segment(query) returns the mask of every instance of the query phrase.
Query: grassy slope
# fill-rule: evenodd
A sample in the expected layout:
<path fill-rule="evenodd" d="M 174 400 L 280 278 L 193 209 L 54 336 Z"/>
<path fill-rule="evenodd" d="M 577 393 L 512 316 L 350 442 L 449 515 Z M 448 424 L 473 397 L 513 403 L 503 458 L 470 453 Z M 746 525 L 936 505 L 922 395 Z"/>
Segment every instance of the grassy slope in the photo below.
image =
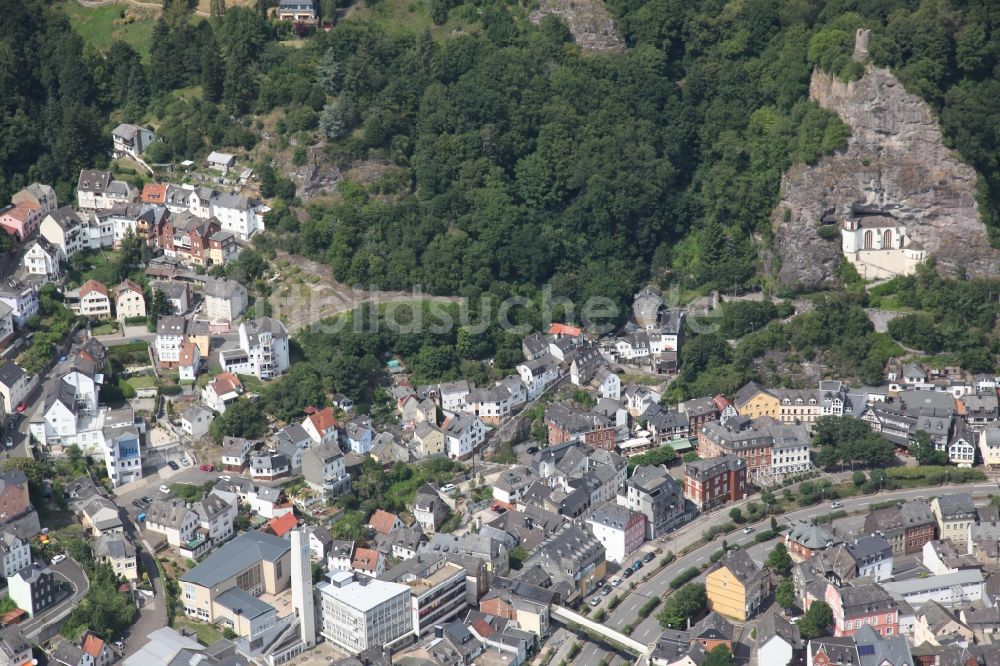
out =
<path fill-rule="evenodd" d="M 131 45 L 147 62 L 149 57 L 151 38 L 157 10 L 131 7 L 125 4 L 116 4 L 93 8 L 84 7 L 73 0 L 65 3 L 63 7 L 74 28 L 87 43 L 103 51 L 107 50 L 114 39 L 120 39 Z M 129 17 L 135 17 L 132 21 L 121 18 L 123 11 Z"/>

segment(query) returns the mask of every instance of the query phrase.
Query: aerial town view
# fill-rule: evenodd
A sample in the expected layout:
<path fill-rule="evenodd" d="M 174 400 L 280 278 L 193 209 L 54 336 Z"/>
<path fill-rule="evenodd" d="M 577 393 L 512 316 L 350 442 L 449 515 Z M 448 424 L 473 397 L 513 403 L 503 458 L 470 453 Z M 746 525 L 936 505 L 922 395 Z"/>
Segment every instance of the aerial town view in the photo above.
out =
<path fill-rule="evenodd" d="M 978 0 L 4 0 L 0 44 L 0 666 L 1000 666 L 1000 3 Z"/>

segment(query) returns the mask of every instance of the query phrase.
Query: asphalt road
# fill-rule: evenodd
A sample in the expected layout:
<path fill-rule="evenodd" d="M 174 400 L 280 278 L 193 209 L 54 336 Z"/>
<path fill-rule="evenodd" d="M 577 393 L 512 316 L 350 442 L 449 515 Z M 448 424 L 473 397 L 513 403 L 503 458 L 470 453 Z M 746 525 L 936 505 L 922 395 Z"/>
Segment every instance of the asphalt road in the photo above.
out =
<path fill-rule="evenodd" d="M 81 566 L 73 558 L 68 557 L 58 564 L 50 564 L 49 568 L 61 579 L 69 583 L 73 590 L 73 595 L 21 624 L 22 631 L 26 634 L 30 634 L 44 626 L 50 619 L 75 606 L 89 590 L 89 581 Z"/>
<path fill-rule="evenodd" d="M 709 563 L 711 554 L 720 548 L 723 538 L 731 545 L 755 543 L 755 533 L 747 534 L 740 531 L 727 535 L 721 536 L 673 562 L 646 582 L 637 584 L 635 588 L 602 623 L 618 631 L 626 625 L 634 625 L 630 636 L 641 643 L 652 644 L 662 632 L 655 612 L 639 623 L 638 610 L 649 598 L 663 598 L 670 592 L 669 581 L 688 568 Z M 970 492 L 977 496 L 1000 491 L 1000 483 L 994 482 L 901 490 L 842 500 L 844 510 L 849 513 L 865 509 L 870 504 L 894 499 L 903 500 L 922 498 L 952 492 Z M 595 666 L 603 660 L 611 664 L 614 654 L 587 641 L 573 663 L 588 666 Z M 696 527 L 702 521 L 696 520 L 674 533 L 666 544 L 660 546 L 667 550 L 673 547 L 679 550 L 700 537 L 702 530 Z M 828 503 L 789 512 L 777 518 L 781 524 L 830 512 Z M 776 541 L 772 541 L 752 546 L 748 551 L 754 560 L 762 560 Z M 769 518 L 756 524 L 754 529 L 767 529 Z M 626 588 L 634 576 L 622 583 L 616 593 Z M 598 608 L 606 607 L 608 601 L 606 597 Z M 717 514 L 710 520 L 719 520 Z M 642 569 L 636 576 L 642 577 Z M 646 566 L 656 566 L 654 562 Z"/>

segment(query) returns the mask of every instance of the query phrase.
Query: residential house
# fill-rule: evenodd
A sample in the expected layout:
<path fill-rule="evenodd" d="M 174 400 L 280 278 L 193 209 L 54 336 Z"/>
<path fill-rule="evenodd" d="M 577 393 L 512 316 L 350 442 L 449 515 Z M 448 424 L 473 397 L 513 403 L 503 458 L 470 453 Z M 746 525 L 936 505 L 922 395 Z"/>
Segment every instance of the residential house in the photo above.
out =
<path fill-rule="evenodd" d="M 39 208 L 44 212 L 49 212 L 58 208 L 58 202 L 56 193 L 53 187 L 48 185 L 35 182 L 18 191 L 12 195 L 11 201 L 13 205 L 28 204 Z"/>
<path fill-rule="evenodd" d="M 624 396 L 626 401 L 629 414 L 634 417 L 642 414 L 648 410 L 651 405 L 658 404 L 661 398 L 661 394 L 652 388 L 643 384 L 637 384 L 633 382 L 627 385 L 624 392 Z"/>
<path fill-rule="evenodd" d="M 798 627 L 778 612 L 777 607 L 775 605 L 762 615 L 756 626 L 755 646 L 756 658 L 756 663 L 771 666 L 790 666 L 793 662 L 794 655 L 802 648 L 802 642 Z"/>
<path fill-rule="evenodd" d="M 117 319 L 123 322 L 127 319 L 145 317 L 146 313 L 145 301 L 142 288 L 133 281 L 126 279 L 115 288 L 115 308 Z"/>
<path fill-rule="evenodd" d="M 225 350 L 220 353 L 220 363 L 225 371 L 241 374 L 250 374 L 265 381 L 278 376 L 289 370 L 289 337 L 287 329 L 280 321 L 267 317 L 260 317 L 252 321 L 242 321 L 239 328 L 240 348 L 236 350 Z"/>
<path fill-rule="evenodd" d="M 346 471 L 344 457 L 337 443 L 333 442 L 311 446 L 304 451 L 302 458 L 302 472 L 304 479 L 312 490 L 334 496 L 339 495 L 350 490 L 351 478 Z"/>
<path fill-rule="evenodd" d="M 313 562 L 325 562 L 334 542 L 329 530 L 318 526 L 312 526 L 307 529 L 308 535 L 308 543 L 310 554 L 310 560 Z"/>
<path fill-rule="evenodd" d="M 951 643 L 959 643 L 968 645 L 974 642 L 974 633 L 972 629 L 963 623 L 949 610 L 934 601 L 929 601 L 921 606 L 917 612 L 913 635 L 914 645 L 921 645 L 925 644 L 938 646 Z"/>
<path fill-rule="evenodd" d="M 385 557 L 377 550 L 365 548 L 355 548 L 352 564 L 352 569 L 356 572 L 372 578 L 378 578 L 385 572 Z"/>
<path fill-rule="evenodd" d="M 448 506 L 433 487 L 429 484 L 425 484 L 418 489 L 414 499 L 413 515 L 417 523 L 425 534 L 433 535 L 448 517 L 451 512 Z"/>
<path fill-rule="evenodd" d="M 138 580 L 138 566 L 135 546 L 123 535 L 103 535 L 97 539 L 94 545 L 94 556 L 96 561 L 108 564 L 120 579 L 128 581 Z"/>
<path fill-rule="evenodd" d="M 112 132 L 113 145 L 112 154 L 113 158 L 129 157 L 138 158 L 155 139 L 153 131 L 145 127 L 131 124 L 119 124 Z"/>
<path fill-rule="evenodd" d="M 220 494 L 212 491 L 201 500 L 192 504 L 192 508 L 198 516 L 199 526 L 199 532 L 205 536 L 213 546 L 221 543 L 231 538 L 234 534 L 234 522 L 238 513 L 238 506 L 225 500 Z"/>
<path fill-rule="evenodd" d="M 82 170 L 78 179 L 77 192 L 78 208 L 83 211 L 94 211 L 108 209 L 119 203 L 128 203 L 134 198 L 134 194 L 130 186 L 124 181 L 112 180 L 112 175 L 109 171 L 91 170 Z"/>
<path fill-rule="evenodd" d="M 482 534 L 468 533 L 461 537 L 438 532 L 431 536 L 424 550 L 476 557 L 482 559 L 487 569 L 493 576 L 506 575 L 509 571 L 509 550 L 504 542 L 494 537 Z"/>
<path fill-rule="evenodd" d="M 682 488 L 668 472 L 665 465 L 641 465 L 636 467 L 626 483 L 617 492 L 616 500 L 618 504 L 645 516 L 645 538 L 649 540 L 657 539 L 690 520 L 693 515 L 687 512 Z"/>
<path fill-rule="evenodd" d="M 118 507 L 110 500 L 102 496 L 96 496 L 80 509 L 81 523 L 90 535 L 97 537 L 106 534 L 121 534 L 125 530 L 118 512 Z"/>
<path fill-rule="evenodd" d="M 698 460 L 685 464 L 684 473 L 684 497 L 692 502 L 699 512 L 733 501 L 741 500 L 746 495 L 747 469 L 745 460 L 730 454 Z"/>
<path fill-rule="evenodd" d="M 226 406 L 237 400 L 244 391 L 242 384 L 235 374 L 228 372 L 223 372 L 215 376 L 214 380 L 208 383 L 202 390 L 202 400 L 208 408 L 221 414 L 225 412 Z"/>
<path fill-rule="evenodd" d="M 127 425 L 123 427 L 106 427 L 104 431 L 105 449 L 104 454 L 107 471 L 113 486 L 116 487 L 142 479 L 142 460 L 140 438 L 140 434 L 134 425 Z"/>
<path fill-rule="evenodd" d="M 483 388 L 472 388 L 466 396 L 463 411 L 470 413 L 478 417 L 484 422 L 493 425 L 498 425 L 504 420 L 509 417 L 514 406 L 514 397 L 509 389 L 501 384 L 493 387 Z"/>
<path fill-rule="evenodd" d="M 571 382 L 577 386 L 586 386 L 593 380 L 598 369 L 604 366 L 607 362 L 600 349 L 597 345 L 590 343 L 583 343 L 567 354 L 565 359 L 569 364 Z"/>
<path fill-rule="evenodd" d="M 935 497 L 930 504 L 931 510 L 936 520 L 940 539 L 948 539 L 959 548 L 963 548 L 967 541 L 969 526 L 977 521 L 977 514 L 975 506 L 969 493 L 957 493 Z"/>
<path fill-rule="evenodd" d="M 105 319 L 110 318 L 112 313 L 110 295 L 107 287 L 101 283 L 91 279 L 83 283 L 78 290 L 79 299 L 74 308 L 81 316 Z"/>
<path fill-rule="evenodd" d="M 180 381 L 185 381 L 194 382 L 200 372 L 201 368 L 202 359 L 200 347 L 189 339 L 182 343 L 178 357 L 178 362 L 177 367 Z"/>
<path fill-rule="evenodd" d="M 395 529 L 403 526 L 402 522 L 397 515 L 377 508 L 370 518 L 367 526 L 372 529 L 378 534 L 387 536 Z"/>
<path fill-rule="evenodd" d="M 933 575 L 942 575 L 963 569 L 978 568 L 982 565 L 965 547 L 960 551 L 949 539 L 931 541 L 923 546 L 922 563 Z M 974 531 L 970 527 L 970 535 Z"/>
<path fill-rule="evenodd" d="M 899 634 L 899 611 L 897 602 L 890 593 L 878 585 L 868 583 L 856 586 L 838 587 L 832 584 L 828 584 L 823 598 L 833 611 L 834 623 L 834 637 L 854 636 L 863 626 L 870 626 L 882 636 L 893 636 Z"/>
<path fill-rule="evenodd" d="M 733 405 L 741 416 L 745 416 L 751 419 L 755 419 L 766 416 L 776 419 L 780 418 L 781 410 L 781 400 L 777 395 L 755 382 L 751 381 L 738 390 L 733 397 Z"/>
<path fill-rule="evenodd" d="M 978 444 L 979 453 L 984 465 L 988 469 L 995 469 L 1000 468 L 1000 428 L 994 427 L 986 427 L 979 433 Z"/>
<path fill-rule="evenodd" d="M 14 279 L 8 279 L 0 282 L 0 302 L 10 307 L 12 320 L 16 327 L 24 327 L 30 319 L 38 314 L 39 310 L 38 292 L 34 286 Z"/>
<path fill-rule="evenodd" d="M 50 245 L 58 250 L 60 260 L 66 261 L 84 247 L 83 227 L 83 221 L 71 207 L 67 206 L 50 212 L 44 217 L 39 227 L 40 236 L 46 240 Z"/>
<path fill-rule="evenodd" d="M 18 365 L 14 361 L 9 361 L 0 367 L 0 415 L 9 415 L 15 413 L 20 405 L 25 402 L 29 394 L 37 384 L 37 379 L 33 376 L 29 375 Z"/>
<path fill-rule="evenodd" d="M 548 353 L 548 341 L 541 332 L 536 332 L 522 338 L 522 351 L 526 361 L 536 360 Z"/>
<path fill-rule="evenodd" d="M 595 380 L 597 384 L 599 393 L 602 398 L 618 401 L 621 396 L 621 381 L 617 374 L 613 372 L 606 366 L 602 366 L 595 372 Z"/>
<path fill-rule="evenodd" d="M 145 529 L 163 535 L 170 546 L 178 550 L 189 543 L 196 541 L 196 533 L 201 523 L 198 515 L 181 497 L 156 497 L 146 511 Z"/>
<path fill-rule="evenodd" d="M 606 573 L 605 547 L 591 533 L 572 523 L 566 523 L 551 536 L 540 544 L 524 563 L 526 570 L 538 565 L 554 582 L 565 586 L 566 593 L 563 598 L 563 603 L 571 603 L 574 599 L 587 596 L 593 592 Z"/>
<path fill-rule="evenodd" d="M 558 361 L 547 352 L 547 347 L 544 353 L 516 366 L 517 371 L 526 390 L 526 397 L 530 400 L 534 399 L 559 378 L 559 368 Z"/>
<path fill-rule="evenodd" d="M 251 477 L 256 480 L 271 481 L 289 475 L 292 471 L 291 461 L 284 453 L 272 451 L 263 451 L 251 455 L 249 464 L 250 468 Z"/>
<path fill-rule="evenodd" d="M 859 536 L 843 545 L 854 560 L 858 578 L 868 578 L 876 582 L 880 582 L 891 578 L 893 573 L 893 558 L 891 545 L 885 538 L 879 535 Z"/>
<path fill-rule="evenodd" d="M 822 526 L 806 520 L 796 520 L 790 522 L 788 529 L 781 535 L 781 540 L 785 545 L 794 562 L 804 562 L 821 552 L 843 543 L 841 539 L 837 537 L 835 533 Z"/>
<path fill-rule="evenodd" d="M 454 382 L 443 383 L 437 386 L 437 393 L 441 408 L 446 411 L 453 412 L 462 410 L 466 403 L 466 399 L 472 388 L 467 380 L 459 380 Z"/>
<path fill-rule="evenodd" d="M 354 555 L 355 541 L 334 540 L 331 544 L 328 553 L 326 562 L 328 571 L 352 571 L 351 567 Z"/>
<path fill-rule="evenodd" d="M 415 445 L 415 451 L 419 457 L 425 457 L 445 453 L 445 439 L 444 432 L 434 424 L 426 422 L 416 423 L 414 428 L 412 441 Z"/>
<path fill-rule="evenodd" d="M 277 7 L 276 13 L 278 20 L 310 24 L 317 22 L 317 15 L 315 6 L 312 0 L 280 0 Z"/>
<path fill-rule="evenodd" d="M 187 322 L 184 317 L 173 315 L 166 315 L 160 317 L 157 323 L 157 331 L 155 343 L 158 361 L 161 367 L 172 369 L 178 367 L 180 358 L 180 351 L 185 339 Z"/>
<path fill-rule="evenodd" d="M 65 586 L 43 562 L 36 562 L 15 573 L 7 579 L 8 591 L 8 597 L 31 617 L 35 617 L 48 608 L 59 602 L 69 594 Z"/>
<path fill-rule="evenodd" d="M 58 248 L 49 243 L 44 237 L 38 237 L 28 243 L 23 255 L 22 264 L 29 276 L 39 276 L 46 282 L 52 282 L 58 280 L 61 274 L 60 265 L 61 256 Z"/>
<path fill-rule="evenodd" d="M 249 454 L 253 447 L 253 443 L 249 440 L 244 438 L 228 437 L 223 437 L 223 442 L 221 454 L 221 458 L 224 470 L 228 472 L 233 472 L 242 473 L 246 468 Z"/>
<path fill-rule="evenodd" d="M 984 428 L 996 425 L 1000 417 L 1000 401 L 994 387 L 989 393 L 980 393 L 964 396 L 959 400 L 965 423 L 974 431 L 978 432 Z"/>
<path fill-rule="evenodd" d="M 351 451 L 360 455 L 365 455 L 370 451 L 374 437 L 374 431 L 371 424 L 371 420 L 367 417 L 358 417 L 347 422 L 344 427 L 343 431 L 344 443 Z"/>
<path fill-rule="evenodd" d="M 493 485 L 493 498 L 506 504 L 516 504 L 522 493 L 538 479 L 527 467 L 519 465 L 502 471 Z"/>
<path fill-rule="evenodd" d="M 879 534 L 888 540 L 892 547 L 893 554 L 909 554 L 920 552 L 925 544 L 935 538 L 937 522 L 929 504 L 923 500 L 911 500 L 902 504 L 873 511 L 866 517 L 864 525 L 864 534 Z"/>
<path fill-rule="evenodd" d="M 482 420 L 477 416 L 464 412 L 449 415 L 443 425 L 445 440 L 446 452 L 450 458 L 463 460 L 470 456 L 476 447 L 485 441 L 487 430 Z"/>
<path fill-rule="evenodd" d="M 307 416 L 302 423 L 302 427 L 312 441 L 317 444 L 325 444 L 336 443 L 338 440 L 338 424 L 331 408 L 327 407 L 323 409 L 315 411 Z"/>
<path fill-rule="evenodd" d="M 583 411 L 567 403 L 556 402 L 550 404 L 545 411 L 544 418 L 548 433 L 548 441 L 550 445 L 573 441 L 597 448 L 611 450 L 615 448 L 615 426 L 607 417 L 600 414 Z"/>
<path fill-rule="evenodd" d="M 207 318 L 213 321 L 220 320 L 235 321 L 247 308 L 249 301 L 247 288 L 238 281 L 226 278 L 209 277 L 205 282 L 204 297 Z"/>
<path fill-rule="evenodd" d="M 0 302 L 0 348 L 6 347 L 9 341 L 13 338 L 14 332 L 14 324 L 12 308 L 5 303 Z M 0 413 L 0 420 L 4 415 Z"/>
<path fill-rule="evenodd" d="M 975 462 L 977 441 L 977 437 L 969 427 L 961 425 L 955 428 L 955 431 L 948 443 L 946 450 L 948 454 L 949 462 L 959 467 L 972 467 Z"/>
<path fill-rule="evenodd" d="M 151 291 L 155 298 L 156 292 L 162 292 L 170 305 L 172 313 L 176 315 L 183 315 L 190 309 L 190 292 L 188 284 L 184 282 L 168 282 L 156 281 L 151 283 Z"/>
<path fill-rule="evenodd" d="M 678 403 L 677 411 L 686 416 L 690 432 L 697 433 L 706 422 L 718 420 L 720 416 L 719 405 L 719 401 L 715 398 L 702 397 L 704 398 L 696 398 Z M 728 400 L 725 405 L 729 405 Z"/>
<path fill-rule="evenodd" d="M 271 209 L 257 201 L 241 195 L 226 193 L 222 193 L 211 199 L 211 216 L 218 220 L 222 230 L 230 232 L 241 241 L 248 241 L 255 233 L 264 231 L 264 215 Z"/>
<path fill-rule="evenodd" d="M 728 552 L 719 562 L 718 567 L 708 573 L 705 584 L 710 609 L 736 621 L 745 621 L 757 613 L 769 592 L 769 583 L 767 571 L 758 567 L 743 549 Z"/>
<path fill-rule="evenodd" d="M 646 535 L 645 515 L 637 511 L 615 504 L 607 503 L 594 510 L 586 520 L 587 526 L 604 547 L 607 561 L 622 564 L 629 555 L 637 550 L 644 543 Z"/>
<path fill-rule="evenodd" d="M 0 535 L 0 571 L 5 579 L 12 576 L 17 572 L 32 564 L 32 555 L 29 542 L 11 531 L 5 530 Z"/>

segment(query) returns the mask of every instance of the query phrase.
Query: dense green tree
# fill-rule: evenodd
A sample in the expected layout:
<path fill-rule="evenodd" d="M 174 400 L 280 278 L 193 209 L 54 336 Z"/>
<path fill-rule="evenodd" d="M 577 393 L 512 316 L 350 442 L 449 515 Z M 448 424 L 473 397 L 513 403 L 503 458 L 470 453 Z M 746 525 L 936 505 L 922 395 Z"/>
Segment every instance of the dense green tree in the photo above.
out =
<path fill-rule="evenodd" d="M 816 600 L 811 603 L 808 609 L 799 621 L 798 626 L 802 638 L 807 640 L 821 636 L 826 635 L 827 628 L 833 624 L 833 614 L 832 610 L 828 604 L 821 600 Z"/>
<path fill-rule="evenodd" d="M 661 626 L 676 629 L 686 628 L 688 619 L 697 616 L 705 610 L 708 601 L 704 584 L 698 583 L 689 583 L 679 588 L 676 592 L 666 599 L 657 617 Z"/>
<path fill-rule="evenodd" d="M 779 542 L 771 550 L 765 562 L 765 564 L 770 571 L 782 577 L 790 575 L 793 563 L 792 559 L 784 543 Z"/>
<path fill-rule="evenodd" d="M 266 429 L 266 421 L 261 410 L 260 406 L 245 399 L 240 399 L 226 406 L 226 412 L 213 418 L 210 428 L 210 435 L 217 444 L 221 444 L 223 438 L 227 436 L 254 439 L 262 437 Z"/>
<path fill-rule="evenodd" d="M 775 601 L 783 608 L 788 609 L 794 606 L 796 602 L 794 583 L 790 578 L 786 578 L 777 585 L 775 593 Z"/>
<path fill-rule="evenodd" d="M 949 460 L 947 451 L 937 449 L 930 434 L 922 430 L 918 430 L 915 435 L 914 440 L 910 448 L 911 452 L 917 460 L 920 465 L 947 465 Z"/>
<path fill-rule="evenodd" d="M 701 666 L 734 666 L 733 656 L 728 645 L 722 644 L 716 646 L 708 651 Z"/>

